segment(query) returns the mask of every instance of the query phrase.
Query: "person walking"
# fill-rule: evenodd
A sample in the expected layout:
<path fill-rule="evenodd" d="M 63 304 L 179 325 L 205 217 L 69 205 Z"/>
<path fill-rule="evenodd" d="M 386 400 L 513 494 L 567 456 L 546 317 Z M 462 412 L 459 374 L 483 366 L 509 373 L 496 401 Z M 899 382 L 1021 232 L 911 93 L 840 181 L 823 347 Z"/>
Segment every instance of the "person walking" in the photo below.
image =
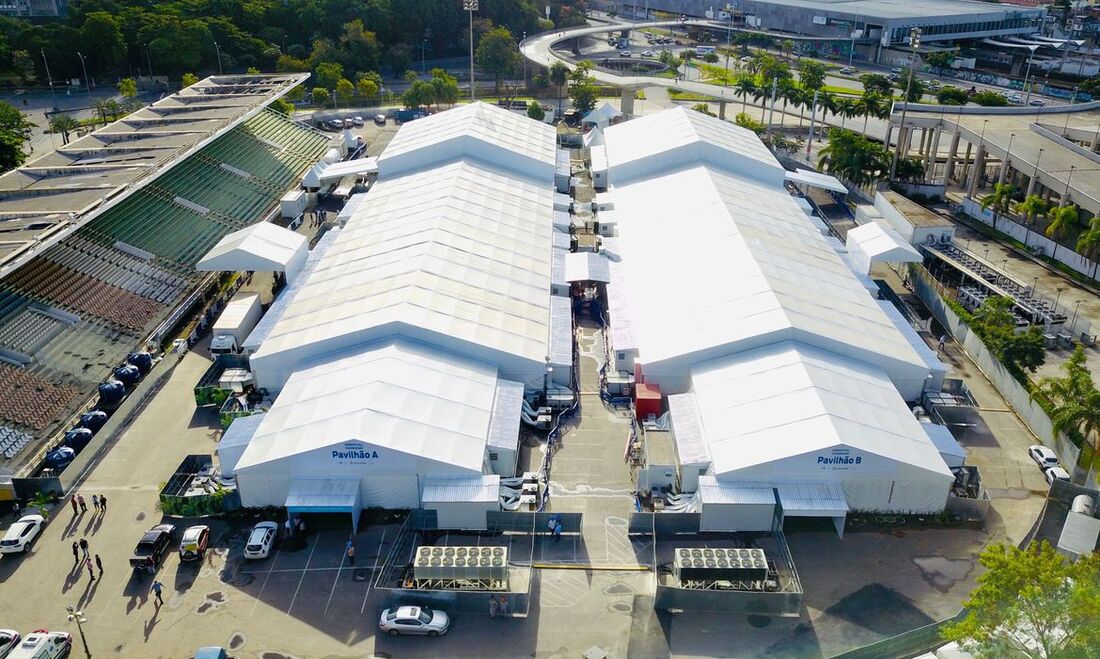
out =
<path fill-rule="evenodd" d="M 77 500 L 80 508 L 80 512 L 83 513 L 87 511 L 86 501 L 82 494 L 77 494 Z"/>
<path fill-rule="evenodd" d="M 285 533 L 288 537 L 293 535 L 294 531 L 294 525 L 290 517 L 288 517 L 284 524 Z"/>
<path fill-rule="evenodd" d="M 99 554 L 95 554 L 94 558 L 96 566 L 100 574 L 101 579 L 103 575 L 103 567 L 101 559 Z"/>
<path fill-rule="evenodd" d="M 100 511 L 105 513 L 107 505 L 107 499 L 104 495 L 100 495 L 99 499 L 100 505 Z"/>
<path fill-rule="evenodd" d="M 74 564 L 78 563 L 80 559 L 79 558 L 79 545 L 77 541 L 72 541 L 72 550 L 74 558 Z"/>
<path fill-rule="evenodd" d="M 510 617 L 510 607 L 507 595 L 502 594 L 499 600 L 499 612 L 502 617 Z"/>
<path fill-rule="evenodd" d="M 78 503 L 75 495 L 70 498 L 70 502 L 73 510 L 74 516 L 78 514 L 79 510 L 78 509 Z"/>
<path fill-rule="evenodd" d="M 499 612 L 499 603 L 494 595 L 490 595 L 489 602 L 489 614 L 491 619 L 495 619 Z"/>
<path fill-rule="evenodd" d="M 89 545 L 88 541 L 84 538 L 79 541 L 80 548 L 85 558 L 89 558 Z"/>
<path fill-rule="evenodd" d="M 938 341 L 938 349 L 941 353 L 945 348 L 947 338 L 946 334 L 941 335 Z"/>
<path fill-rule="evenodd" d="M 158 607 L 163 604 L 162 592 L 163 586 L 160 581 L 154 581 L 151 587 L 152 593 L 153 591 L 155 597 L 155 601 Z"/>
<path fill-rule="evenodd" d="M 300 534 L 303 538 L 306 536 L 306 526 L 303 518 L 299 517 L 297 520 L 297 529 Z"/>
<path fill-rule="evenodd" d="M 18 520 L 20 515 L 20 511 L 21 507 L 18 501 L 14 501 L 12 508 L 12 516 L 13 520 Z"/>
<path fill-rule="evenodd" d="M 90 558 L 85 558 L 84 564 L 88 571 L 91 581 L 95 580 L 94 568 L 92 562 Z"/>
<path fill-rule="evenodd" d="M 97 513 L 100 509 L 99 497 L 93 493 L 92 498 L 93 508 Z"/>
<path fill-rule="evenodd" d="M 346 553 L 348 559 L 349 565 L 354 565 L 355 552 L 355 548 L 353 544 L 352 545 L 349 540 L 349 545 L 347 546 Z"/>

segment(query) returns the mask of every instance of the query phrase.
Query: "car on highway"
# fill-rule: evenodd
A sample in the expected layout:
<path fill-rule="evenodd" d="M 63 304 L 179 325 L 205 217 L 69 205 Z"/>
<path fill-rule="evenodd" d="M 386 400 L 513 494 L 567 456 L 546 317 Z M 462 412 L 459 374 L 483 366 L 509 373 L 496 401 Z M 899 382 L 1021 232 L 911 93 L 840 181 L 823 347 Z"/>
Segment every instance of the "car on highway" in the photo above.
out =
<path fill-rule="evenodd" d="M 902 73 L 902 69 L 899 67 L 895 67 L 890 70 L 890 73 L 894 74 L 899 75 Z"/>
<path fill-rule="evenodd" d="M 244 558 L 248 559 L 257 560 L 266 558 L 270 555 L 277 537 L 278 529 L 278 524 L 271 521 L 264 521 L 255 525 L 251 531 L 244 550 Z"/>
<path fill-rule="evenodd" d="M 1036 462 L 1039 467 L 1044 470 L 1050 467 L 1058 466 L 1058 457 L 1052 449 L 1041 445 L 1033 445 L 1028 447 L 1028 454 L 1031 459 Z"/>
<path fill-rule="evenodd" d="M 44 517 L 36 514 L 24 516 L 10 526 L 4 536 L 0 541 L 0 553 L 24 553 L 30 550 L 31 545 L 40 533 L 45 523 Z"/>
<path fill-rule="evenodd" d="M 7 655 L 6 659 L 56 659 L 69 656 L 72 648 L 72 637 L 66 632 L 51 632 L 43 630 L 39 630 L 29 634 Z"/>
<path fill-rule="evenodd" d="M 1029 106 L 1038 107 L 1042 107 L 1046 105 L 1045 101 L 1041 99 L 1031 99 L 1028 103 Z"/>
<path fill-rule="evenodd" d="M 179 555 L 181 561 L 192 560 L 199 560 L 203 558 L 207 550 L 210 537 L 210 527 L 203 525 L 189 526 L 184 532 L 179 547 Z"/>
<path fill-rule="evenodd" d="M 625 58 L 630 58 L 632 55 L 631 51 L 627 50 L 622 50 L 624 51 L 619 51 L 619 56 Z"/>
<path fill-rule="evenodd" d="M 1024 101 L 1022 95 L 1018 93 L 1012 93 L 1006 96 L 1009 102 L 1015 104 L 1022 105 Z"/>
<path fill-rule="evenodd" d="M 848 75 L 855 73 L 855 69 L 851 67 L 842 67 L 844 68 L 839 69 L 838 73 Z"/>
<path fill-rule="evenodd" d="M 418 606 L 400 606 L 387 609 L 382 612 L 379 624 L 380 630 L 392 636 L 396 636 L 404 634 L 423 635 L 435 637 L 446 633 L 450 625 L 449 616 L 444 612 Z"/>
<path fill-rule="evenodd" d="M 0 659 L 6 658 L 19 643 L 21 639 L 21 635 L 17 631 L 8 629 L 0 629 Z"/>
<path fill-rule="evenodd" d="M 136 570 L 147 570 L 152 571 L 161 564 L 173 541 L 175 534 L 175 526 L 171 524 L 160 524 L 145 532 L 137 544 L 129 561 L 131 566 Z"/>
<path fill-rule="evenodd" d="M 1059 466 L 1053 466 L 1055 467 L 1050 467 L 1044 470 L 1044 475 L 1049 486 L 1052 485 L 1054 480 L 1061 480 L 1070 481 L 1071 479 L 1069 474 L 1066 470 Z"/>
<path fill-rule="evenodd" d="M 646 50 L 641 53 L 642 58 L 643 57 L 654 57 L 655 53 L 654 52 L 650 50 Z"/>

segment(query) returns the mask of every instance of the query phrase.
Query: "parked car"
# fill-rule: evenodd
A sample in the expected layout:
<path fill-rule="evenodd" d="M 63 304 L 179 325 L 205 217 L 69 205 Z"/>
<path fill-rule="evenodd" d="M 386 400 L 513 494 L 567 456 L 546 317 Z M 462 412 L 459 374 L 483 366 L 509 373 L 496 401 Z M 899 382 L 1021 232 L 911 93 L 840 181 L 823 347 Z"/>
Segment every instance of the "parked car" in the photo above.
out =
<path fill-rule="evenodd" d="M 207 550 L 210 536 L 210 530 L 208 526 L 202 525 L 195 525 L 187 528 L 183 533 L 179 547 L 179 555 L 181 560 L 198 560 L 203 558 Z"/>
<path fill-rule="evenodd" d="M 439 636 L 448 632 L 450 621 L 446 613 L 425 607 L 413 606 L 401 606 L 384 610 L 381 615 L 379 624 L 381 631 L 393 636 L 404 634 L 415 634 L 431 636 Z"/>
<path fill-rule="evenodd" d="M 1042 107 L 1046 105 L 1045 101 L 1041 99 L 1031 99 L 1028 104 L 1029 106 L 1038 107 Z"/>
<path fill-rule="evenodd" d="M 890 70 L 890 73 L 899 75 L 902 73 L 902 69 L 899 67 L 895 67 Z"/>
<path fill-rule="evenodd" d="M 1038 465 L 1042 469 L 1046 469 L 1054 466 L 1058 466 L 1058 458 L 1052 449 L 1046 447 L 1041 445 L 1033 445 L 1028 448 L 1028 454 Z"/>
<path fill-rule="evenodd" d="M 36 631 L 24 637 L 18 645 L 7 655 L 6 659 L 57 659 L 68 656 L 71 651 L 72 639 L 68 633 L 62 632 Z"/>
<path fill-rule="evenodd" d="M 351 123 L 355 126 L 360 127 L 364 125 L 364 120 L 362 116 L 357 115 L 350 118 Z"/>
<path fill-rule="evenodd" d="M 29 551 L 31 544 L 40 533 L 45 521 L 41 515 L 33 514 L 24 516 L 10 526 L 0 543 L 0 553 L 23 553 Z"/>
<path fill-rule="evenodd" d="M 1044 470 L 1044 475 L 1049 486 L 1052 485 L 1054 480 L 1063 480 L 1068 481 L 1071 479 L 1069 474 L 1066 470 L 1059 466 L 1053 466 L 1055 467 L 1050 467 Z"/>
<path fill-rule="evenodd" d="M 130 559 L 130 563 L 133 568 L 138 570 L 155 568 L 161 564 L 166 553 L 171 545 L 175 535 L 175 527 L 171 524 L 162 524 L 154 527 L 145 533 L 137 544 Z"/>
<path fill-rule="evenodd" d="M 21 635 L 17 631 L 8 629 L 0 629 L 0 659 L 5 659 L 19 643 L 21 639 Z"/>
<path fill-rule="evenodd" d="M 384 126 L 386 123 L 386 116 L 383 114 L 376 114 L 373 119 L 376 125 Z"/>
<path fill-rule="evenodd" d="M 244 550 L 244 558 L 256 560 L 265 558 L 269 556 L 276 540 L 278 531 L 278 524 L 271 521 L 264 521 L 255 525 L 251 531 Z"/>

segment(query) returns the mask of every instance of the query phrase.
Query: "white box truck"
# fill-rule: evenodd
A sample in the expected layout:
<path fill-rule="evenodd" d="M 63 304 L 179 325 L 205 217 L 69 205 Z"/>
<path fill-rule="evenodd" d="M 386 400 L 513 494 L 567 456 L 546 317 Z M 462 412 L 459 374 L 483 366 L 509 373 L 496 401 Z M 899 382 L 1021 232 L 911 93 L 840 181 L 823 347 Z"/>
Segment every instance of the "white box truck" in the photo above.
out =
<path fill-rule="evenodd" d="M 212 355 L 236 353 L 244 340 L 257 324 L 262 314 L 262 310 L 259 295 L 254 295 L 239 296 L 227 304 L 221 315 L 214 324 L 212 330 L 213 337 L 211 341 L 210 350 Z"/>

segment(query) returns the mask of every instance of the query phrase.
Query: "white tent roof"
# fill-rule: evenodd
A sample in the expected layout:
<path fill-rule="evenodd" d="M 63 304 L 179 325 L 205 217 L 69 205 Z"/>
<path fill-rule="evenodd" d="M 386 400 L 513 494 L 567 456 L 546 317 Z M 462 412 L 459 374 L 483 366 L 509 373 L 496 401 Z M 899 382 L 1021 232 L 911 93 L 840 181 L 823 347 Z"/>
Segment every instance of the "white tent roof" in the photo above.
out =
<path fill-rule="evenodd" d="M 839 180 L 832 176 L 810 170 L 802 169 L 796 169 L 796 171 L 786 173 L 786 180 L 843 194 L 848 194 L 848 189 Z"/>
<path fill-rule="evenodd" d="M 481 472 L 498 382 L 496 368 L 419 344 L 400 340 L 366 347 L 358 351 L 342 354 L 317 366 L 298 371 L 288 380 L 237 465 L 238 472 L 253 466 L 355 440 L 463 469 Z"/>
<path fill-rule="evenodd" d="M 775 486 L 785 516 L 820 517 L 845 517 L 849 509 L 842 487 L 838 484 L 830 483 L 794 484 L 782 483 Z"/>
<path fill-rule="evenodd" d="M 224 432 L 217 446 L 217 451 L 220 452 L 224 449 L 247 446 L 266 415 L 262 413 L 241 417 L 237 417 Z"/>
<path fill-rule="evenodd" d="M 615 108 L 605 101 L 583 117 L 582 123 L 591 123 L 605 126 L 609 124 L 614 118 L 622 116 L 622 112 Z"/>
<path fill-rule="evenodd" d="M 713 459 L 714 473 L 720 477 L 737 470 L 837 446 L 845 446 L 950 477 L 949 471 L 921 426 L 883 372 L 853 360 L 793 342 L 785 342 L 735 355 L 692 369 L 692 381 L 705 437 Z"/>
<path fill-rule="evenodd" d="M 330 182 L 339 180 L 347 176 L 356 176 L 377 173 L 378 169 L 377 158 L 369 157 L 330 163 L 320 163 L 309 171 L 303 178 L 302 183 L 303 187 L 315 188 L 320 187 Z"/>
<path fill-rule="evenodd" d="M 593 252 L 574 252 L 566 254 L 565 261 L 565 279 L 569 282 L 592 281 L 606 283 L 610 282 L 609 262 L 607 257 L 602 254 Z"/>
<path fill-rule="evenodd" d="M 322 350 L 348 349 L 397 332 L 457 348 L 458 343 L 542 363 L 549 347 L 552 188 L 462 160 L 424 172 L 381 181 L 371 189 L 253 358 L 254 366 L 270 356 L 282 353 L 289 364 L 316 356 Z"/>
<path fill-rule="evenodd" d="M 884 262 L 896 263 L 905 262 L 920 262 L 924 259 L 920 253 L 894 230 L 876 222 L 872 222 L 850 229 L 847 233 L 846 245 L 850 248 L 855 245 L 870 258 L 871 263 Z"/>
<path fill-rule="evenodd" d="M 509 171 L 552 181 L 556 164 L 556 128 L 547 124 L 484 102 L 474 102 L 404 124 L 378 159 L 379 172 L 383 177 L 436 165 L 462 157 L 473 158 Z"/>
<path fill-rule="evenodd" d="M 692 392 L 681 394 L 675 394 L 667 397 L 669 409 L 670 422 L 678 458 L 681 464 L 710 464 L 711 458 L 697 404 L 696 395 Z"/>
<path fill-rule="evenodd" d="M 966 449 L 959 444 L 947 426 L 931 423 L 921 423 L 922 428 L 928 436 L 931 441 L 941 455 L 947 455 L 956 457 L 965 460 L 967 453 Z"/>
<path fill-rule="evenodd" d="M 298 259 L 302 259 L 308 250 L 306 239 L 303 235 L 267 222 L 261 222 L 226 235 L 195 265 L 196 269 L 202 271 L 286 271 L 288 265 Z"/>
<path fill-rule="evenodd" d="M 690 363 L 781 338 L 797 337 L 810 343 L 860 357 L 894 374 L 893 367 L 909 376 L 925 368 L 921 359 L 785 190 L 703 166 L 696 166 L 614 188 L 613 196 L 621 234 L 617 247 L 622 259 L 623 289 L 628 297 L 627 305 L 610 304 L 629 308 L 636 345 L 645 364 L 676 359 Z M 670 218 L 679 218 L 673 231 Z"/>
<path fill-rule="evenodd" d="M 713 475 L 700 475 L 698 479 L 698 493 L 701 500 L 704 504 L 768 504 L 775 505 L 776 501 L 775 491 L 772 487 L 754 483 L 741 484 L 720 482 Z"/>
<path fill-rule="evenodd" d="M 752 178 L 781 186 L 786 172 L 769 150 L 752 131 L 684 107 L 678 107 L 611 126 L 604 131 L 610 183 L 616 186 L 647 176 L 702 162 Z M 677 188 L 656 186 L 672 201 L 680 201 L 684 195 L 667 193 Z"/>
<path fill-rule="evenodd" d="M 481 475 L 469 477 L 430 477 L 423 480 L 421 499 L 422 503 L 449 503 L 453 502 L 466 503 L 476 502 L 489 503 L 498 501 L 500 496 L 500 475 Z"/>

